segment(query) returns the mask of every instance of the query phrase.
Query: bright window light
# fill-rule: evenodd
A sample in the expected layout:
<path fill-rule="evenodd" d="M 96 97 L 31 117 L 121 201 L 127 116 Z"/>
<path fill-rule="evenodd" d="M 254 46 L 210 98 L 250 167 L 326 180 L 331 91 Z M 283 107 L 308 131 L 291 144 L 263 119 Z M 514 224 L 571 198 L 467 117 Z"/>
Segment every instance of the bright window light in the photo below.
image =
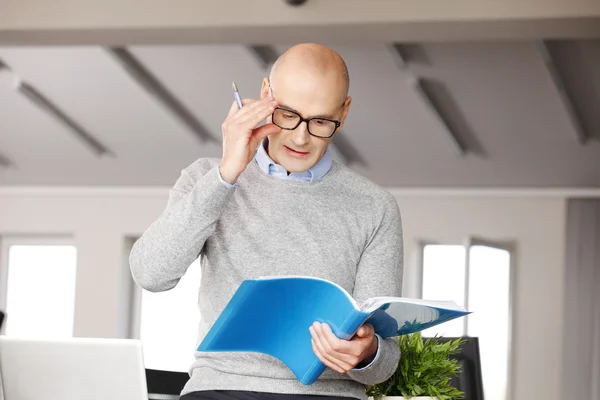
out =
<path fill-rule="evenodd" d="M 155 293 L 143 291 L 141 298 L 141 313 L 140 338 L 143 344 L 146 368 L 172 371 L 187 372 L 194 360 L 194 352 L 198 345 L 197 340 L 200 317 L 198 306 L 198 299 L 201 271 L 199 260 L 196 260 L 189 268 L 176 287 L 168 291 Z"/>
<path fill-rule="evenodd" d="M 451 300 L 473 312 L 469 316 L 452 321 L 424 331 L 423 336 L 432 336 L 436 335 L 448 337 L 470 336 L 479 338 L 484 393 L 486 400 L 507 400 L 507 393 L 510 344 L 510 329 L 511 255 L 508 250 L 492 246 L 476 244 L 469 247 L 458 245 L 428 245 L 424 247 L 423 270 L 423 299 L 432 300 Z M 465 257 L 469 250 L 469 263 Z M 464 286 L 468 273 L 467 287 Z"/>
<path fill-rule="evenodd" d="M 423 260 L 423 299 L 431 300 L 452 301 L 456 302 L 459 306 L 464 306 L 465 278 L 465 247 L 460 245 L 428 245 L 424 247 Z M 423 336 L 437 336 L 453 337 L 462 336 L 464 329 L 464 320 L 460 318 L 423 331 Z"/>
<path fill-rule="evenodd" d="M 510 253 L 503 249 L 477 245 L 470 248 L 469 301 L 469 310 L 473 312 L 468 319 L 468 336 L 479 337 L 483 379 L 485 400 L 503 400 L 507 398 L 506 389 L 507 384 L 509 341 L 510 311 Z"/>
<path fill-rule="evenodd" d="M 5 334 L 9 336 L 35 338 L 63 338 L 73 336 L 76 276 L 76 262 L 77 254 L 76 247 L 71 245 L 10 245 L 8 249 L 8 263 L 6 309 L 7 316 Z"/>

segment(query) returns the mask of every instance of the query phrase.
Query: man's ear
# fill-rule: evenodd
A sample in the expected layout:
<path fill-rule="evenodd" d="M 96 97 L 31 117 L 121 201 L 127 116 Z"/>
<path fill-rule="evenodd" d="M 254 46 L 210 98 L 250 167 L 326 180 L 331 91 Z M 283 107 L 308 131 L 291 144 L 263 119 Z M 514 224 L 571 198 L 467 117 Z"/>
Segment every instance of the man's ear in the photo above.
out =
<path fill-rule="evenodd" d="M 270 96 L 270 82 L 268 77 L 265 77 L 263 80 L 261 88 L 261 97 L 260 95 L 261 100 L 263 100 Z"/>
<path fill-rule="evenodd" d="M 344 123 L 345 120 L 348 114 L 352 100 L 351 96 L 348 96 L 346 99 L 342 108 L 342 115 L 340 120 L 341 126 L 340 124 L 340 129 L 343 127 Z"/>

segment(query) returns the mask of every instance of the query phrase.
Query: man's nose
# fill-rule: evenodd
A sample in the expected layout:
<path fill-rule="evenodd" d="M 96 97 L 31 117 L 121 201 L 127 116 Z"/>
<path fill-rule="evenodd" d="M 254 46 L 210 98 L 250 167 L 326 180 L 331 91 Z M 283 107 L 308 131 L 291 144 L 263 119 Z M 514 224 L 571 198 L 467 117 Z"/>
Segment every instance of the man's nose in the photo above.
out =
<path fill-rule="evenodd" d="M 295 144 L 299 146 L 302 146 L 308 144 L 310 137 L 308 130 L 307 122 L 303 121 L 293 132 L 293 135 L 292 139 Z"/>

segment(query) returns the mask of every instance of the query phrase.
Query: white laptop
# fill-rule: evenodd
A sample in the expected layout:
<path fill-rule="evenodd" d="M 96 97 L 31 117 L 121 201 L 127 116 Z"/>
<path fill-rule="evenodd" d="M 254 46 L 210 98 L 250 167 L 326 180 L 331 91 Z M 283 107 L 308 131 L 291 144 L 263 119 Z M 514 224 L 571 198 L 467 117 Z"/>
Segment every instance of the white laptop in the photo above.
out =
<path fill-rule="evenodd" d="M 148 400 L 145 371 L 141 341 L 125 339 L 101 339 L 77 338 L 62 340 L 43 340 L 21 339 L 4 336 L 0 336 L 0 372 L 5 400 Z"/>

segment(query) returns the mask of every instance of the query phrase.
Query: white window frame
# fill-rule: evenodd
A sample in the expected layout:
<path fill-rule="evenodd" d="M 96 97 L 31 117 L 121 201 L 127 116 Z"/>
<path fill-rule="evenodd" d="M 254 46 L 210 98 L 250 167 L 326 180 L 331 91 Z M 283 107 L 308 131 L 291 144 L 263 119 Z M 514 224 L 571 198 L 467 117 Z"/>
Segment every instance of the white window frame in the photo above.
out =
<path fill-rule="evenodd" d="M 128 285 L 130 292 L 130 320 L 128 336 L 131 339 L 140 339 L 141 325 L 142 289 L 136 284 L 132 276 L 129 261 L 129 255 L 135 243 L 139 238 L 139 236 L 131 236 L 125 236 L 125 244 L 124 253 L 127 255 L 126 260 L 126 265 L 128 273 Z"/>
<path fill-rule="evenodd" d="M 9 256 L 9 250 L 12 245 L 20 245 L 33 246 L 37 245 L 48 246 L 56 245 L 71 246 L 76 246 L 74 238 L 68 235 L 12 235 L 0 235 L 0 309 L 6 311 L 7 302 L 8 282 Z M 2 329 L 5 329 L 6 323 Z"/>
<path fill-rule="evenodd" d="M 464 291 L 465 306 L 468 310 L 469 290 L 470 248 L 474 246 L 484 246 L 508 251 L 510 255 L 510 266 L 509 279 L 510 285 L 508 319 L 508 340 L 509 344 L 508 355 L 507 387 L 506 391 L 508 400 L 514 398 L 514 381 L 515 365 L 514 354 L 516 354 L 515 339 L 515 322 L 516 314 L 515 310 L 517 286 L 516 271 L 516 244 L 511 241 L 504 241 L 492 240 L 476 236 L 469 236 L 464 239 L 462 244 L 465 248 L 465 280 Z M 424 274 L 424 256 L 425 246 L 430 245 L 462 245 L 460 243 L 444 241 L 422 240 L 419 243 L 418 265 L 419 269 L 418 280 L 417 285 L 418 297 L 422 298 L 423 294 Z M 468 316 L 464 316 L 463 334 L 466 336 L 468 332 Z"/>

